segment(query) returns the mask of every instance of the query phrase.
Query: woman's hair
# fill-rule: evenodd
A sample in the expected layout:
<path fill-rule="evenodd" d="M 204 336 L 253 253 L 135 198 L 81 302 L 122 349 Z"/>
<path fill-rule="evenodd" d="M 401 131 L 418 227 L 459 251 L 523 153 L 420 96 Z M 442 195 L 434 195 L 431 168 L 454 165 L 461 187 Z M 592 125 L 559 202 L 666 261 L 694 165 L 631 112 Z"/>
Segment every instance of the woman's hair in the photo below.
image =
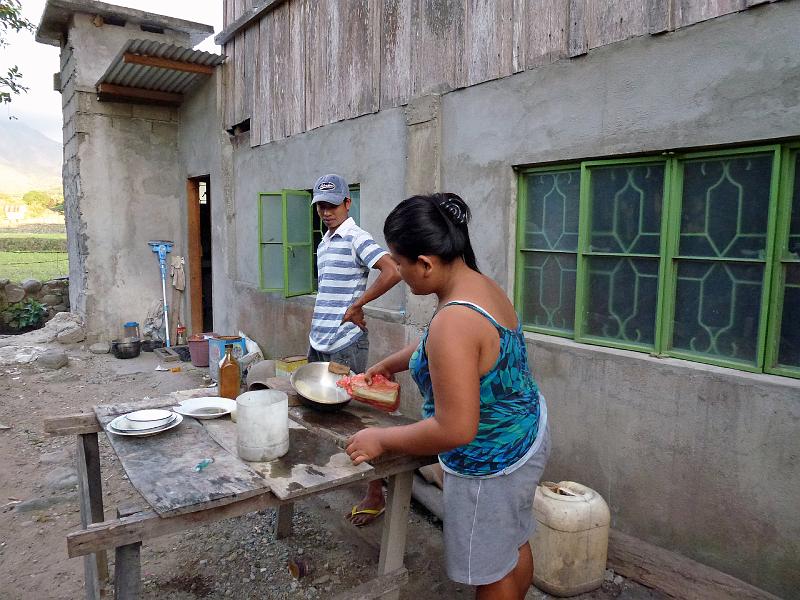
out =
<path fill-rule="evenodd" d="M 421 255 L 436 255 L 447 264 L 461 257 L 468 267 L 480 273 L 469 237 L 468 226 L 471 216 L 470 208 L 458 195 L 450 193 L 439 193 L 430 195 L 419 195 L 410 197 L 398 204 L 387 217 L 384 226 L 384 236 L 388 245 L 403 256 L 414 261 Z"/>

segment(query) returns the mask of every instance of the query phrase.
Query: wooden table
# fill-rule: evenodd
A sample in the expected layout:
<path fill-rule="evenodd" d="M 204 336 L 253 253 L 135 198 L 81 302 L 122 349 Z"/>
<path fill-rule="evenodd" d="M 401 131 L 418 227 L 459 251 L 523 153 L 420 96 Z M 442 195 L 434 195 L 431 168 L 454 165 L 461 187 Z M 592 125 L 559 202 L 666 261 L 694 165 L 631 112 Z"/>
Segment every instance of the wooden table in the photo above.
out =
<path fill-rule="evenodd" d="M 81 529 L 67 535 L 68 557 L 84 557 L 86 599 L 99 600 L 101 581 L 108 580 L 107 550 L 115 549 L 115 599 L 124 600 L 141 597 L 140 549 L 142 541 L 271 507 L 278 510 L 276 535 L 280 538 L 290 535 L 293 502 L 358 481 L 388 478 L 388 489 L 377 578 L 339 596 L 343 598 L 399 598 L 399 589 L 408 577 L 403 565 L 409 509 L 414 469 L 434 461 L 433 457 L 385 456 L 374 462 L 353 466 L 343 449 L 345 439 L 365 426 L 386 426 L 409 423 L 411 419 L 352 404 L 340 412 L 322 413 L 300 406 L 290 408 L 290 450 L 284 457 L 267 463 L 247 463 L 236 456 L 236 425 L 226 418 L 199 421 L 186 416 L 179 426 L 155 436 L 141 438 L 109 434 L 108 438 L 131 482 L 149 506 L 145 509 L 117 508 L 116 519 L 105 520 L 97 434 L 116 416 L 136 409 L 169 407 L 184 399 L 209 395 L 207 388 L 177 392 L 157 399 L 97 406 L 94 412 L 47 419 L 44 430 L 54 435 L 77 435 L 77 452 Z M 205 457 L 215 461 L 199 473 L 192 468 Z"/>

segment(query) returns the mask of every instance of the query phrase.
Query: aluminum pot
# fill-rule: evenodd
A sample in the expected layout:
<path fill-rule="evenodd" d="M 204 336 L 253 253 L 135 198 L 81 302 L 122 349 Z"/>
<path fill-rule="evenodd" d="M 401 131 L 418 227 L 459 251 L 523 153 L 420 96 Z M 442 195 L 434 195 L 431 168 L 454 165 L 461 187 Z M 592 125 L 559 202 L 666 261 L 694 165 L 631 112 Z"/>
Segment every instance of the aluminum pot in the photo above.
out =
<path fill-rule="evenodd" d="M 134 338 L 130 337 L 111 341 L 111 350 L 115 357 L 119 359 L 127 359 L 139 356 L 141 349 L 141 342 L 139 338 Z"/>
<path fill-rule="evenodd" d="M 328 371 L 329 362 L 312 362 L 298 368 L 291 374 L 291 383 L 298 394 L 301 402 L 306 406 L 325 411 L 333 411 L 341 409 L 349 403 L 351 399 L 346 390 L 337 386 L 337 382 L 342 376 Z M 355 375 L 351 370 L 350 375 Z"/>

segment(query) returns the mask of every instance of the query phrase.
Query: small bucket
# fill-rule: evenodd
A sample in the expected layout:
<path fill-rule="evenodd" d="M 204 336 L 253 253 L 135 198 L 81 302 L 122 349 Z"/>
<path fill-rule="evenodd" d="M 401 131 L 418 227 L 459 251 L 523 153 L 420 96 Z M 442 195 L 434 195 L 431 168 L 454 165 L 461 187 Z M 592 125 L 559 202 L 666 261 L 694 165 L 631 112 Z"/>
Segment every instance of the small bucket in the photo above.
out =
<path fill-rule="evenodd" d="M 209 366 L 209 344 L 207 339 L 201 335 L 194 335 L 189 338 L 188 343 L 191 361 L 192 364 L 197 367 L 205 367 Z"/>

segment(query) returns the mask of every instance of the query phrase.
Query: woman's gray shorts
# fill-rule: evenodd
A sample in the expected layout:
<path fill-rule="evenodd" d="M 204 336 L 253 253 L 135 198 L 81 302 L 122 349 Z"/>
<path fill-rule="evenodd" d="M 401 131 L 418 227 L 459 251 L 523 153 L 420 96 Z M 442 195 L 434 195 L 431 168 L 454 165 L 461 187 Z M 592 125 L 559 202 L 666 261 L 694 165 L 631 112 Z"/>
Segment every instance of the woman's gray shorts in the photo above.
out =
<path fill-rule="evenodd" d="M 448 575 L 454 581 L 471 585 L 486 585 L 500 580 L 516 567 L 520 547 L 528 541 L 536 528 L 531 506 L 550 451 L 549 427 L 546 426 L 539 448 L 524 464 L 509 474 L 486 478 L 465 478 L 445 472 L 443 493 L 444 505 L 444 534 L 446 567 Z"/>

